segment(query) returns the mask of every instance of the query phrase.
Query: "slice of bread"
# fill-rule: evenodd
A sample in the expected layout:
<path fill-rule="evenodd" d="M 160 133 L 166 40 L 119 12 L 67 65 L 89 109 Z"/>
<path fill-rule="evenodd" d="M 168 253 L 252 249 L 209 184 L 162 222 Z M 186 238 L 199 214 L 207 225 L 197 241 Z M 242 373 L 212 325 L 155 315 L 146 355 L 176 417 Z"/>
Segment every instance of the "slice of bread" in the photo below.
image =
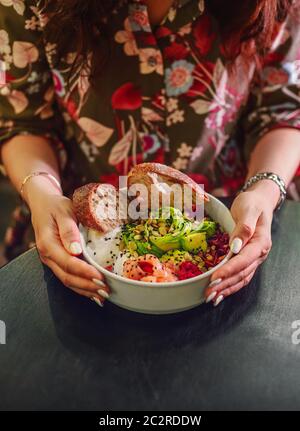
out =
<path fill-rule="evenodd" d="M 162 199 L 162 194 L 170 194 L 170 205 L 174 207 L 174 193 L 169 188 L 176 184 L 181 187 L 182 194 L 181 198 L 184 203 L 184 194 L 187 189 L 191 192 L 192 202 L 194 205 L 198 202 L 209 201 L 208 197 L 204 192 L 200 185 L 198 184 L 187 175 L 173 168 L 157 163 L 144 163 L 135 166 L 130 172 L 128 176 L 128 188 L 140 184 L 146 186 L 148 193 L 148 204 L 150 207 L 151 201 L 151 191 L 156 190 L 160 195 L 159 202 L 161 205 Z"/>
<path fill-rule="evenodd" d="M 77 221 L 86 227 L 92 229 L 105 233 L 108 233 L 125 222 L 119 218 L 119 194 L 113 186 L 106 184 L 91 183 L 76 189 L 73 195 L 73 206 Z"/>

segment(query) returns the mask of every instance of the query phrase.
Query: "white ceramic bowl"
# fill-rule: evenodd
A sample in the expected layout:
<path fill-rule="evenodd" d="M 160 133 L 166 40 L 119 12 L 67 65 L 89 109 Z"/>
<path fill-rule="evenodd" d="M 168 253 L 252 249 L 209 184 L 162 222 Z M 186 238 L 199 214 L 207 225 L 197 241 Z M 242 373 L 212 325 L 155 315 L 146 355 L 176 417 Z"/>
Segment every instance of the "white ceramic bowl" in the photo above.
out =
<path fill-rule="evenodd" d="M 100 271 L 105 277 L 107 282 L 111 289 L 112 293 L 109 300 L 113 303 L 121 307 L 132 311 L 149 314 L 169 314 L 184 311 L 196 307 L 204 302 L 204 292 L 209 283 L 211 275 L 221 266 L 231 258 L 232 254 L 230 253 L 223 259 L 221 263 L 207 272 L 199 276 L 186 280 L 173 283 L 153 283 L 141 282 L 127 279 L 112 273 L 97 264 L 87 250 L 86 245 L 87 231 L 84 227 L 80 226 L 81 240 L 83 248 L 83 254 L 86 260 Z M 232 233 L 235 224 L 230 212 L 226 206 L 215 197 L 209 195 L 210 201 L 205 204 L 205 211 L 212 219 L 220 224 L 227 233 Z"/>

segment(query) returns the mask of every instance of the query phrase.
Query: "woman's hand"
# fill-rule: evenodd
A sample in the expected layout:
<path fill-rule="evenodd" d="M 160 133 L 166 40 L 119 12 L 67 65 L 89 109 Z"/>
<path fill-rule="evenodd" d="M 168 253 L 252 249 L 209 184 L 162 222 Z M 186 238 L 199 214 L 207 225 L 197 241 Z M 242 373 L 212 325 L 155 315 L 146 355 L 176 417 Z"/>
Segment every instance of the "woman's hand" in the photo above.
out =
<path fill-rule="evenodd" d="M 247 191 L 238 195 L 233 204 L 231 209 L 232 215 L 236 223 L 236 227 L 231 237 L 231 251 L 237 255 L 213 274 L 210 285 L 205 293 L 206 302 L 213 301 L 215 306 L 219 305 L 225 298 L 237 292 L 248 284 L 253 277 L 257 268 L 267 257 L 271 249 L 272 244 L 271 237 L 271 228 L 274 209 L 278 201 L 279 195 L 276 184 L 273 185 L 270 181 L 261 181 Z"/>
<path fill-rule="evenodd" d="M 73 210 L 71 201 L 56 191 L 49 190 L 49 179 L 38 177 L 30 181 L 30 190 L 27 190 L 28 200 L 32 215 L 32 222 L 35 233 L 37 246 L 42 262 L 50 268 L 63 284 L 75 292 L 81 295 L 94 300 L 101 307 L 105 299 L 109 297 L 109 289 L 106 285 L 101 274 L 92 266 L 75 256 L 80 256 L 82 252 L 80 241 L 79 232 Z"/>

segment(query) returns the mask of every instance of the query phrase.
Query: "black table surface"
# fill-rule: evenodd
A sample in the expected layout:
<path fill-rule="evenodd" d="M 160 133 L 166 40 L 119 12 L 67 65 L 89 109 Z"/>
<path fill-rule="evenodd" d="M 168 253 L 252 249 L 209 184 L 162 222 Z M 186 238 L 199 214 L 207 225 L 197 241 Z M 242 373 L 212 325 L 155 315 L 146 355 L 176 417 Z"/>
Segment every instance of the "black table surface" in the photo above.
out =
<path fill-rule="evenodd" d="M 0 270 L 0 319 L 7 324 L 7 345 L 0 345 L 0 410 L 152 410 L 156 411 L 165 410 L 291 410 L 300 409 L 300 346 L 292 343 L 292 322 L 300 319 L 300 204 L 288 202 L 275 218 L 273 225 L 273 247 L 270 257 L 247 288 L 227 300 L 217 308 L 207 305 L 177 315 L 159 316 L 142 315 L 123 310 L 109 303 L 102 309 L 92 302 L 81 298 L 62 286 L 50 271 L 40 263 L 36 250 L 28 252 Z"/>

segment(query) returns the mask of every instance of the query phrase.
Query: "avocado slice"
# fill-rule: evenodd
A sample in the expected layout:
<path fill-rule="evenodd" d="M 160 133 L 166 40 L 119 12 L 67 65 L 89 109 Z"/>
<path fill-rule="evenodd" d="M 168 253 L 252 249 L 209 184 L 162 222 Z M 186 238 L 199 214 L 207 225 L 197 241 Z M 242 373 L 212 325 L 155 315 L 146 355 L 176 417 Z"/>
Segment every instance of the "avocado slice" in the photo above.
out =
<path fill-rule="evenodd" d="M 181 239 L 183 249 L 189 252 L 197 252 L 201 249 L 204 253 L 206 251 L 208 246 L 207 243 L 206 238 L 206 234 L 201 232 L 197 233 L 193 233 L 188 235 L 184 238 Z"/>
<path fill-rule="evenodd" d="M 152 254 L 159 258 L 164 254 L 164 252 L 154 245 L 149 243 L 149 242 L 136 241 L 137 249 L 137 251 L 140 256 L 148 254 Z"/>
<path fill-rule="evenodd" d="M 172 250 L 179 249 L 181 245 L 180 240 L 180 239 L 175 237 L 171 235 L 166 235 L 162 237 L 156 237 L 152 235 L 151 237 L 150 235 L 150 241 L 152 244 L 165 252 Z"/>

